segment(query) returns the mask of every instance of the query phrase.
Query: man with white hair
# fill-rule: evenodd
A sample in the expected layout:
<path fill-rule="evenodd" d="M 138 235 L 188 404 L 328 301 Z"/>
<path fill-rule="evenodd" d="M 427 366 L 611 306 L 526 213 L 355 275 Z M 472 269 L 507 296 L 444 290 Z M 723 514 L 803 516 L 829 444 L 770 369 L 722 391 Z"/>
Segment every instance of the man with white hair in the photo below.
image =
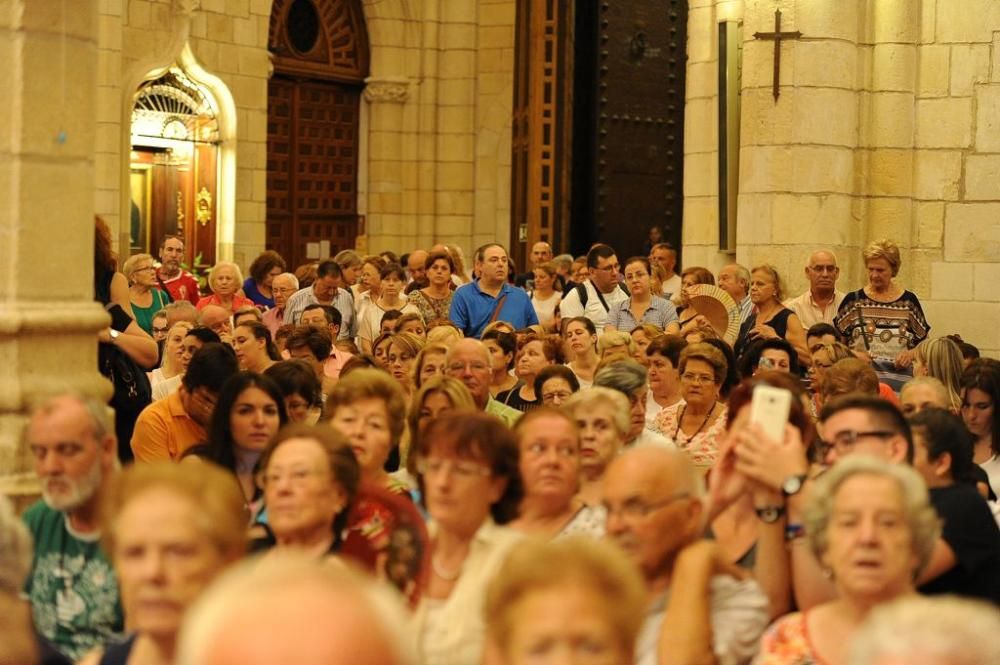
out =
<path fill-rule="evenodd" d="M 400 601 L 377 581 L 363 577 L 346 567 L 326 565 L 299 555 L 285 554 L 242 563 L 222 576 L 189 611 L 185 619 L 178 644 L 177 665 L 274 665 L 280 663 L 294 663 L 298 665 L 413 665 L 414 646 L 407 632 L 408 620 Z"/>
<path fill-rule="evenodd" d="M 640 568 L 650 593 L 651 604 L 637 644 L 635 665 L 681 662 L 732 664 L 747 662 L 756 653 L 758 642 L 769 620 L 768 600 L 747 572 L 733 565 L 717 543 L 702 538 L 705 515 L 704 490 L 701 476 L 685 453 L 654 446 L 640 446 L 625 451 L 610 464 L 604 478 L 603 491 L 607 533 Z"/>
<path fill-rule="evenodd" d="M 275 305 L 262 314 L 262 323 L 271 331 L 272 339 L 284 322 L 285 307 L 290 296 L 299 290 L 299 283 L 294 274 L 286 272 L 278 275 L 272 281 L 272 288 L 273 298 Z"/>
<path fill-rule="evenodd" d="M 32 455 L 43 498 L 25 512 L 23 518 L 32 534 L 35 545 L 34 557 L 25 592 L 32 605 L 34 621 L 38 631 L 68 657 L 78 660 L 92 648 L 109 642 L 123 630 L 123 618 L 115 574 L 100 545 L 98 508 L 102 491 L 108 486 L 117 467 L 117 444 L 107 407 L 94 399 L 73 395 L 62 395 L 50 399 L 33 412 L 23 434 L 25 446 Z"/>
<path fill-rule="evenodd" d="M 817 323 L 825 323 L 832 324 L 845 297 L 844 293 L 836 289 L 836 282 L 839 276 L 839 269 L 835 255 L 829 250 L 817 250 L 810 255 L 808 263 L 804 270 L 806 276 L 810 284 L 810 288 L 802 294 L 783 303 L 785 307 L 789 308 L 798 316 L 803 327 L 807 330 Z"/>

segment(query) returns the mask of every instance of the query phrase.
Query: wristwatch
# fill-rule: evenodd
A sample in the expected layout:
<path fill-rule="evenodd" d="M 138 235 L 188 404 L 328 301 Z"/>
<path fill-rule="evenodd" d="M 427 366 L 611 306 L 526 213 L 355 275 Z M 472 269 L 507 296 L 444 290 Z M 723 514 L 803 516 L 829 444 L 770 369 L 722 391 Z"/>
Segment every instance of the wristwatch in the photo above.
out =
<path fill-rule="evenodd" d="M 785 513 L 785 507 L 781 505 L 771 505 L 773 506 L 755 507 L 754 510 L 761 521 L 768 524 L 772 524 L 778 521 Z"/>
<path fill-rule="evenodd" d="M 118 338 L 121 334 L 121 332 L 112 328 L 109 329 L 109 334 L 112 341 Z"/>
<path fill-rule="evenodd" d="M 792 496 L 800 492 L 808 476 L 804 474 L 798 474 L 787 477 L 782 483 L 781 488 L 782 494 L 788 497 Z"/>

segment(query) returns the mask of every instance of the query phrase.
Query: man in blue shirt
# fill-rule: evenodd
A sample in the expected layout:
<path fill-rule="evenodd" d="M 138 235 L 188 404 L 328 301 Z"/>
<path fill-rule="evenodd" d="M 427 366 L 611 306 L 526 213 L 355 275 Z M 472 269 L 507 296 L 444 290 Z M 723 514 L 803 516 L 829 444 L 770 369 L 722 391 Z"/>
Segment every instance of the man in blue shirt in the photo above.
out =
<path fill-rule="evenodd" d="M 530 299 L 524 291 L 509 284 L 507 280 L 509 267 L 507 252 L 503 246 L 493 243 L 477 249 L 475 260 L 475 272 L 480 276 L 478 280 L 462 286 L 455 291 L 451 305 L 449 317 L 463 332 L 466 337 L 479 337 L 486 326 L 493 321 L 500 320 L 507 322 L 517 329 L 537 324 L 538 320 Z"/>

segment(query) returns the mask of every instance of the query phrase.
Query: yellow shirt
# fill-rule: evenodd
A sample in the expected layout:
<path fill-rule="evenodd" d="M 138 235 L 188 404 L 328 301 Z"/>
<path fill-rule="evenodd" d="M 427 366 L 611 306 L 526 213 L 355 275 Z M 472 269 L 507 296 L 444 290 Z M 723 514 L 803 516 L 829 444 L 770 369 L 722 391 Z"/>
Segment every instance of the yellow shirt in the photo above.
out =
<path fill-rule="evenodd" d="M 163 399 L 153 402 L 142 411 L 137 419 L 131 442 L 131 447 L 138 462 L 164 461 L 177 461 L 187 449 L 207 439 L 205 430 L 188 415 L 182 403 L 179 389 Z"/>

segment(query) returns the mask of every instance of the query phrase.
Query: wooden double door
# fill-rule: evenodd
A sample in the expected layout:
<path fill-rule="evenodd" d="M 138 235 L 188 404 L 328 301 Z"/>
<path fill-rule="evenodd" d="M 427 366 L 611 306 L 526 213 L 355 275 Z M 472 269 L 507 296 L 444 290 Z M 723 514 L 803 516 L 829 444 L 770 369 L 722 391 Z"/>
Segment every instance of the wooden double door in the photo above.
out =
<path fill-rule="evenodd" d="M 267 248 L 277 251 L 285 258 L 291 270 L 309 260 L 335 255 L 340 250 L 353 247 L 358 231 L 357 192 L 360 86 L 328 81 L 314 80 L 276 74 L 269 82 L 267 202 Z"/>

